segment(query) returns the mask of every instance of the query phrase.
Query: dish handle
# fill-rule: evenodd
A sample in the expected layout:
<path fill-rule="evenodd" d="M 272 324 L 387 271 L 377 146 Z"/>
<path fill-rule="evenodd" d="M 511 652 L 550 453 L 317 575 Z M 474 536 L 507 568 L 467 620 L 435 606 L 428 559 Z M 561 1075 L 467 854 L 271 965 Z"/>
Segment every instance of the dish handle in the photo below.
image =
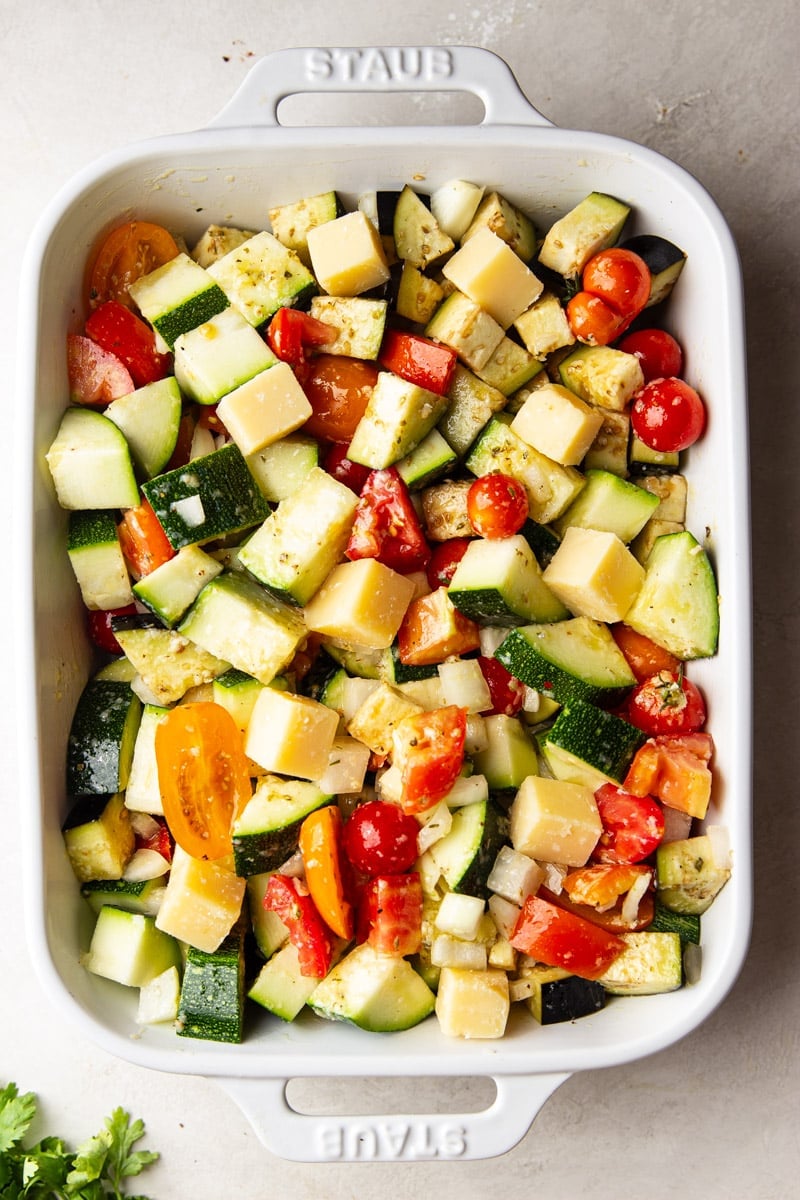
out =
<path fill-rule="evenodd" d="M 209 127 L 280 126 L 278 106 L 286 97 L 306 93 L 359 93 L 466 92 L 479 97 L 485 109 L 482 125 L 511 124 L 550 126 L 550 122 L 530 104 L 506 61 L 486 48 L 463 45 L 440 46 L 305 47 L 280 49 L 257 60 L 227 105 L 209 123 Z"/>
<path fill-rule="evenodd" d="M 287 1080 L 223 1077 L 216 1080 L 244 1112 L 265 1147 L 279 1158 L 299 1162 L 379 1162 L 437 1160 L 469 1161 L 497 1157 L 514 1147 L 525 1136 L 546 1100 L 569 1077 L 569 1074 L 508 1075 L 493 1077 L 497 1095 L 490 1106 L 479 1112 L 375 1116 L 308 1115 L 291 1108 L 286 1095 Z"/>

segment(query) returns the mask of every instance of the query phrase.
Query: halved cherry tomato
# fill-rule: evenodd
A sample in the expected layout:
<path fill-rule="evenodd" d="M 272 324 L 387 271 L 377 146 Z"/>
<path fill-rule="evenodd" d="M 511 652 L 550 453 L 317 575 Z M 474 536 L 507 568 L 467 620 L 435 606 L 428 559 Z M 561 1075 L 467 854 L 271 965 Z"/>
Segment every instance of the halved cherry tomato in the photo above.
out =
<path fill-rule="evenodd" d="M 642 862 L 656 850 L 661 841 L 664 831 L 664 816 L 660 806 L 648 793 L 632 794 L 608 782 L 595 791 L 595 799 L 602 824 L 603 830 L 592 854 L 593 859 L 602 863 L 633 864 Z"/>
<path fill-rule="evenodd" d="M 586 264 L 582 273 L 582 285 L 584 290 L 601 299 L 615 312 L 629 320 L 640 313 L 649 299 L 651 284 L 651 273 L 644 260 L 633 251 L 619 247 L 611 247 L 595 254 Z"/>
<path fill-rule="evenodd" d="M 510 939 L 512 946 L 542 963 L 564 969 L 580 977 L 592 980 L 601 976 L 625 948 L 625 941 L 597 925 L 535 894 L 526 897 Z"/>
<path fill-rule="evenodd" d="M 107 653 L 117 655 L 122 654 L 122 649 L 111 628 L 112 617 L 132 614 L 137 611 L 135 603 L 115 609 L 109 610 L 92 610 L 87 613 L 87 625 L 90 638 L 97 647 Z"/>
<path fill-rule="evenodd" d="M 652 449 L 661 452 L 673 453 L 687 449 L 699 439 L 706 425 L 706 412 L 704 403 L 697 391 L 681 379 L 670 377 L 653 380 L 646 384 L 635 396 L 630 410 L 632 428 L 639 440 Z"/>
<path fill-rule="evenodd" d="M 321 917 L 305 884 L 301 880 L 276 873 L 269 878 L 263 901 L 265 909 L 275 912 L 288 929 L 290 942 L 297 949 L 300 973 L 305 977 L 320 979 L 326 976 L 332 963 L 334 946 L 332 934 Z"/>
<path fill-rule="evenodd" d="M 342 938 L 349 939 L 353 932 L 353 913 L 352 906 L 345 893 L 345 886 L 341 860 L 341 842 L 342 822 L 341 813 L 337 805 L 328 805 L 311 813 L 303 820 L 300 830 L 298 843 L 304 867 L 305 881 L 318 912 L 329 927 Z"/>
<path fill-rule="evenodd" d="M 617 349 L 633 355 L 638 359 L 646 382 L 659 378 L 674 376 L 680 376 L 683 366 L 683 354 L 681 346 L 675 338 L 665 330 L 655 328 L 641 329 L 625 335 L 617 345 Z"/>
<path fill-rule="evenodd" d="M 402 663 L 412 666 L 426 666 L 440 663 L 450 656 L 465 654 L 480 648 L 480 629 L 476 622 L 459 612 L 450 601 L 446 588 L 442 587 L 411 601 L 403 617 L 397 636 L 398 653 Z"/>
<path fill-rule="evenodd" d="M 582 289 L 571 297 L 566 306 L 566 314 L 572 332 L 579 341 L 591 345 L 608 345 L 620 335 L 627 323 L 626 319 L 610 307 L 605 300 Z"/>
<path fill-rule="evenodd" d="M 529 514 L 529 502 L 524 486 L 515 478 L 499 471 L 478 477 L 470 486 L 467 496 L 467 510 L 470 523 L 477 534 L 485 538 L 494 540 L 511 536 L 520 530 Z"/>
<path fill-rule="evenodd" d="M 442 542 L 438 542 L 432 547 L 431 556 L 426 568 L 426 575 L 429 586 L 433 589 L 449 585 L 457 567 L 464 555 L 472 539 L 464 537 L 456 537 Z"/>
<path fill-rule="evenodd" d="M 354 462 L 347 457 L 348 443 L 332 443 L 325 453 L 323 459 L 323 467 L 334 479 L 348 487 L 356 494 L 360 493 L 370 473 L 370 468 Z"/>
<path fill-rule="evenodd" d="M 625 703 L 625 717 L 629 722 L 649 735 L 691 733 L 702 728 L 706 720 L 706 705 L 702 694 L 698 687 L 684 675 L 682 669 L 677 672 L 662 670 L 652 675 L 637 685 L 628 696 Z"/>
<path fill-rule="evenodd" d="M 155 335 L 151 327 L 118 300 L 109 300 L 95 308 L 86 321 L 85 332 L 96 343 L 104 349 L 117 355 L 129 371 L 138 388 L 164 378 L 170 372 L 172 359 L 170 353 L 162 353 L 157 349 Z"/>
<path fill-rule="evenodd" d="M 379 361 L 387 370 L 416 385 L 440 395 L 446 395 L 450 387 L 457 362 L 457 355 L 451 348 L 422 335 L 390 328 L 385 334 L 379 355 Z"/>
<path fill-rule="evenodd" d="M 303 363 L 307 360 L 307 348 L 323 346 L 334 341 L 337 335 L 336 328 L 317 319 L 305 312 L 289 307 L 280 307 L 272 318 L 267 329 L 267 341 L 274 354 L 280 359 L 292 365 Z"/>
<path fill-rule="evenodd" d="M 407 813 L 422 812 L 436 804 L 451 790 L 463 767 L 466 732 L 466 709 L 455 705 L 448 705 L 435 710 L 411 715 L 402 719 L 395 728 L 393 736 L 393 764 L 400 772 L 402 783 L 401 805 Z"/>
<path fill-rule="evenodd" d="M 576 903 L 588 905 L 599 910 L 612 907 L 620 897 L 624 896 L 642 878 L 652 879 L 652 868 L 638 864 L 601 864 L 587 866 L 570 871 L 563 880 L 564 889 L 571 900 Z"/>
<path fill-rule="evenodd" d="M 172 558 L 176 552 L 170 544 L 166 534 L 149 502 L 145 498 L 140 505 L 124 511 L 122 520 L 118 526 L 118 534 L 123 555 L 133 574 L 138 578 L 142 578 Z"/>
<path fill-rule="evenodd" d="M 511 674 L 499 660 L 493 657 L 479 656 L 477 661 L 489 689 L 492 703 L 491 713 L 513 716 L 520 712 L 525 696 L 525 685 Z"/>
<path fill-rule="evenodd" d="M 407 814 L 398 806 L 378 800 L 370 800 L 356 807 L 344 825 L 342 839 L 343 847 L 348 859 L 356 869 L 369 876 L 400 873 L 409 869 L 417 859 L 417 837 L 420 826 L 413 816 Z"/>
<path fill-rule="evenodd" d="M 161 225 L 144 221 L 131 221 L 116 228 L 104 239 L 89 257 L 86 275 L 87 307 L 94 308 L 108 300 L 117 300 L 129 307 L 133 306 L 128 291 L 131 283 L 179 255 L 179 247 L 170 233 Z"/>
<path fill-rule="evenodd" d="M 116 354 L 100 346 L 90 338 L 77 334 L 68 334 L 67 339 L 67 365 L 70 400 L 74 403 L 88 406 L 105 407 L 112 401 L 135 390 L 135 383 L 128 368 Z"/>
<path fill-rule="evenodd" d="M 349 442 L 366 408 L 378 376 L 378 368 L 374 363 L 338 355 L 320 354 L 307 363 L 299 364 L 296 373 L 314 412 L 302 428 L 307 432 L 325 441 Z"/>
<path fill-rule="evenodd" d="M 400 874 L 383 874 L 371 878 L 366 887 L 359 906 L 358 923 L 358 941 L 365 941 L 379 953 L 401 957 L 418 952 L 422 942 L 423 897 L 420 877 L 416 871 Z"/>
<path fill-rule="evenodd" d="M 231 714 L 219 705 L 209 702 L 180 704 L 169 711 L 156 727 L 155 747 L 159 784 L 166 822 L 175 841 L 191 856 L 198 859 L 218 859 L 232 852 L 231 823 L 251 797 L 252 791 L 247 757 L 244 752 L 242 735 Z"/>
<path fill-rule="evenodd" d="M 615 641 L 626 660 L 636 680 L 640 682 L 661 670 L 677 671 L 680 665 L 679 659 L 644 635 L 636 631 L 623 623 L 615 623 L 610 628 Z"/>
<path fill-rule="evenodd" d="M 423 569 L 429 560 L 431 552 L 404 481 L 394 467 L 372 470 L 361 490 L 350 536 L 345 552 L 348 559 L 374 558 L 401 574 Z"/>

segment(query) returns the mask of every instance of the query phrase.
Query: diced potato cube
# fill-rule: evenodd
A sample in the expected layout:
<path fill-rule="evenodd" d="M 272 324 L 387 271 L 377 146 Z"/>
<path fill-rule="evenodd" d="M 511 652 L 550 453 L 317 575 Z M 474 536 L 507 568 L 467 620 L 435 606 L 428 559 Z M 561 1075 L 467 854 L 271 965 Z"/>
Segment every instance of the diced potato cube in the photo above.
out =
<path fill-rule="evenodd" d="M 578 867 L 586 863 L 602 831 L 602 825 L 592 789 L 584 785 L 538 776 L 528 776 L 518 790 L 509 812 L 511 841 L 513 848 L 535 859 Z"/>
<path fill-rule="evenodd" d="M 395 688 L 382 681 L 370 694 L 348 722 L 348 732 L 354 737 L 363 742 L 376 754 L 387 755 L 392 751 L 394 729 L 403 719 L 422 711 L 422 706 L 404 695 Z"/>
<path fill-rule="evenodd" d="M 588 404 L 561 385 L 550 383 L 532 391 L 512 421 L 510 428 L 528 444 L 562 465 L 575 466 L 581 462 L 591 445 L 602 424 L 602 414 L 598 409 Z"/>
<path fill-rule="evenodd" d="M 309 698 L 265 687 L 257 697 L 248 727 L 245 740 L 245 753 L 267 771 L 318 781 L 328 768 L 330 752 L 338 729 L 339 717 L 335 710 Z"/>
<path fill-rule="evenodd" d="M 309 630 L 341 639 L 354 645 L 387 649 L 392 643 L 415 590 L 414 582 L 370 557 L 339 564 L 330 574 L 304 610 L 305 622 Z"/>
<path fill-rule="evenodd" d="M 251 455 L 299 428 L 312 415 L 312 408 L 290 364 L 280 362 L 255 376 L 222 398 L 218 406 L 218 415 L 244 455 Z"/>
<path fill-rule="evenodd" d="M 641 588 L 645 570 L 617 535 L 609 532 L 570 526 L 566 530 L 561 544 L 543 574 L 544 581 L 573 614 L 609 623 L 623 620 Z"/>
<path fill-rule="evenodd" d="M 365 214 L 356 210 L 309 230 L 307 237 L 308 249 L 314 272 L 322 288 L 331 295 L 354 296 L 387 282 L 390 273 L 378 231 Z"/>
<path fill-rule="evenodd" d="M 232 928 L 240 914 L 246 886 L 245 880 L 236 876 L 229 866 L 220 862 L 195 859 L 176 845 L 167 886 L 156 920 L 157 928 L 202 951 L 210 953 L 216 950 Z"/>
<path fill-rule="evenodd" d="M 536 300 L 543 290 L 543 284 L 508 244 L 488 227 L 482 227 L 444 264 L 442 272 L 454 285 L 493 317 L 502 328 L 507 328 Z"/>
<path fill-rule="evenodd" d="M 491 968 L 484 970 L 467 970 L 459 968 L 442 967 L 440 975 L 435 1009 L 442 1033 L 446 1036 L 470 1039 L 494 1039 L 504 1035 L 510 1007 L 507 975 L 505 971 Z"/>

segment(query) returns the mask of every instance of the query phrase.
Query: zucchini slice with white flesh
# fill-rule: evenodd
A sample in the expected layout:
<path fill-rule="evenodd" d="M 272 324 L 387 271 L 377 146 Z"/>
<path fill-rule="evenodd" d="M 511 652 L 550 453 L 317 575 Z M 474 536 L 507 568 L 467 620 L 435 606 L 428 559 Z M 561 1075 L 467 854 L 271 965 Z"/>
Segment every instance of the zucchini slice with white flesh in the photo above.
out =
<path fill-rule="evenodd" d="M 716 652 L 719 633 L 719 604 L 716 579 L 707 553 L 688 529 L 657 538 L 646 562 L 644 583 L 625 618 L 626 623 L 683 660 L 712 656 Z"/>
<path fill-rule="evenodd" d="M 378 953 L 364 942 L 352 950 L 333 967 L 326 977 L 312 992 L 309 1003 L 317 1014 L 328 1019 L 347 1021 L 365 1030 L 376 1032 L 390 1032 L 411 1028 L 434 1012 L 435 996 L 407 959 Z"/>
<path fill-rule="evenodd" d="M 229 300 L 212 275 L 182 251 L 176 257 L 130 284 L 129 293 L 143 316 L 157 331 L 171 349 L 180 336 L 202 324 L 228 307 Z"/>
<path fill-rule="evenodd" d="M 455 244 L 452 238 L 442 231 L 433 213 L 420 195 L 407 185 L 400 192 L 395 206 L 392 229 L 396 253 L 399 259 L 410 262 L 414 266 L 422 270 L 439 261 L 455 249 Z"/>
<path fill-rule="evenodd" d="M 135 837 L 122 791 L 109 795 L 94 795 L 82 796 L 75 802 L 62 827 L 62 833 L 67 854 L 77 879 L 82 883 L 119 878 L 133 853 L 135 846 Z"/>
<path fill-rule="evenodd" d="M 61 507 L 68 510 L 103 510 L 136 507 L 139 503 L 139 493 L 128 443 L 118 426 L 101 412 L 88 408 L 70 407 L 65 411 L 55 438 L 45 456 Z"/>
<path fill-rule="evenodd" d="M 83 510 L 70 512 L 67 539 L 67 551 L 85 606 L 91 610 L 108 610 L 127 606 L 133 602 L 131 582 L 119 540 L 117 529 L 117 513 L 113 510 Z"/>
<path fill-rule="evenodd" d="M 628 664 L 615 642 L 606 624 L 583 617 L 577 617 L 569 620 L 529 625 L 511 630 L 494 654 L 514 676 L 538 691 L 542 691 L 562 702 L 576 699 L 614 701 L 636 682 Z"/>

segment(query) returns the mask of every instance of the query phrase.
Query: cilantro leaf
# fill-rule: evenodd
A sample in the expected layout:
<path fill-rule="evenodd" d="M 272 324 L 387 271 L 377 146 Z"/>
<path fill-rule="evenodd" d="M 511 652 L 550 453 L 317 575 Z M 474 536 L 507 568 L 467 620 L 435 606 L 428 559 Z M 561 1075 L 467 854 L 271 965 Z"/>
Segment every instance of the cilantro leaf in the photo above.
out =
<path fill-rule="evenodd" d="M 27 1132 L 36 1114 L 37 1109 L 36 1098 L 32 1092 L 20 1096 L 16 1084 L 10 1082 L 0 1093 L 0 1152 L 6 1152 L 19 1143 Z"/>

